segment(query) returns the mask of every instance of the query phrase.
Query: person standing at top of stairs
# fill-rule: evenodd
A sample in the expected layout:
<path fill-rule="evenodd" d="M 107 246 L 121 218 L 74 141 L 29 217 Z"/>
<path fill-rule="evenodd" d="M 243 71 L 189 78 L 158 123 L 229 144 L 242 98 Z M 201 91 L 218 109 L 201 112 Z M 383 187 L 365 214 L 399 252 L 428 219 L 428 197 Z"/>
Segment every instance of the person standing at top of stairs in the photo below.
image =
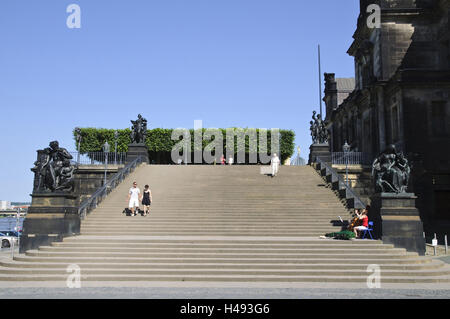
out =
<path fill-rule="evenodd" d="M 276 176 L 279 170 L 280 160 L 276 153 L 275 153 L 272 158 L 271 161 L 272 173 L 272 177 Z"/>

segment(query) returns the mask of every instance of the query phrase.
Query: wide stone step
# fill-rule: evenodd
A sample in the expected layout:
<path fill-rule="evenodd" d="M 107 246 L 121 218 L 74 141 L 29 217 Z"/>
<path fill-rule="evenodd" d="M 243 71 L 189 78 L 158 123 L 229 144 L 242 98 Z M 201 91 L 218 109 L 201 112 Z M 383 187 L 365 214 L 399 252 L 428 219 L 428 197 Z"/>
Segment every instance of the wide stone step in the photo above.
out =
<path fill-rule="evenodd" d="M 204 269 L 200 270 L 194 269 L 189 269 L 175 270 L 131 268 L 123 269 L 93 269 L 84 267 L 80 269 L 81 274 L 87 276 L 157 276 L 193 276 L 191 275 L 200 276 L 202 275 L 207 276 L 281 276 L 285 277 L 308 276 L 315 276 L 319 277 L 324 276 L 344 277 L 353 276 L 367 276 L 367 269 L 363 270 L 324 270 L 320 269 L 298 270 L 294 271 L 290 270 L 261 270 L 257 269 L 251 270 L 234 270 L 224 269 L 220 270 L 214 269 Z M 447 267 L 446 269 L 439 270 L 382 270 L 382 276 L 407 277 L 422 277 L 445 276 L 450 275 L 450 271 Z M 48 268 L 44 269 L 40 268 L 28 269 L 19 269 L 2 269 L 0 274 L 29 275 L 67 275 L 67 268 L 58 268 L 54 269 Z"/>
<path fill-rule="evenodd" d="M 234 218 L 216 220 L 207 218 L 193 218 L 188 220 L 170 219 L 162 219 L 156 220 L 149 216 L 142 216 L 139 214 L 136 216 L 132 216 L 121 218 L 113 218 L 106 222 L 95 220 L 86 220 L 81 226 L 90 226 L 94 225 L 107 226 L 128 225 L 132 226 L 141 225 L 199 225 L 199 224 L 219 227 L 226 224 L 229 225 L 251 225 L 267 227 L 269 222 L 265 223 L 260 220 L 240 219 L 232 219 Z M 304 226 L 317 227 L 333 225 L 334 226 L 349 225 L 344 220 L 344 224 L 337 218 L 328 218 L 330 219 L 316 220 L 303 220 L 299 219 L 283 220 L 274 220 L 270 223 L 271 225 L 286 226 Z"/>
<path fill-rule="evenodd" d="M 318 245 L 313 244 L 297 245 L 257 244 L 245 245 L 247 244 L 212 244 L 210 245 L 206 244 L 184 243 L 175 244 L 155 243 L 139 243 L 121 242 L 120 240 L 115 242 L 93 243 L 86 242 L 72 243 L 63 242 L 61 243 L 54 242 L 51 246 L 43 246 L 39 248 L 40 250 L 60 248 L 65 249 L 108 249 L 112 248 L 119 249 L 196 249 L 253 249 L 257 250 L 266 249 L 264 250 L 277 249 L 283 250 L 302 249 L 325 250 L 329 249 L 360 250 L 368 251 L 369 252 L 373 250 L 389 250 L 394 247 L 391 245 Z"/>
<path fill-rule="evenodd" d="M 317 225 L 335 222 L 341 222 L 338 216 L 329 216 L 321 218 L 314 218 L 298 216 L 295 216 L 287 218 L 264 218 L 263 216 L 255 217 L 213 216 L 192 216 L 186 217 L 186 215 L 174 216 L 164 216 L 162 215 L 156 216 L 151 213 L 147 216 L 141 216 L 139 213 L 138 216 L 127 216 L 121 213 L 120 214 L 111 216 L 108 218 L 90 218 L 90 215 L 82 224 L 92 224 L 96 223 L 107 224 L 130 223 L 149 222 L 170 223 L 174 222 L 195 223 L 199 222 L 208 223 L 214 223 L 220 225 L 221 222 L 236 223 L 242 222 L 247 223 L 252 223 L 264 225 L 273 223 L 282 224 L 298 223 L 299 224 L 312 224 Z M 348 221 L 345 217 L 341 216 L 344 222 Z"/>
<path fill-rule="evenodd" d="M 239 270 L 243 269 L 250 270 L 309 270 L 313 269 L 330 270 L 362 270 L 366 271 L 369 264 L 310 264 L 242 264 L 206 263 L 172 263 L 168 264 L 160 263 L 127 263 L 127 269 L 152 269 L 156 270 L 179 269 L 202 269 Z M 69 265 L 65 262 L 16 262 L 18 261 L 4 262 L 0 262 L 0 266 L 12 269 L 23 268 L 54 269 L 62 269 L 66 270 Z M 429 263 L 395 264 L 382 264 L 381 271 L 390 270 L 416 270 L 439 269 L 444 268 L 445 264 L 438 260 L 433 260 Z M 76 263 L 82 269 L 117 269 L 122 270 L 124 267 L 122 263 L 107 262 L 107 263 L 99 261 L 95 263 L 89 262 Z"/>
<path fill-rule="evenodd" d="M 318 204 L 317 199 L 309 201 L 299 198 L 290 203 L 284 202 L 277 200 L 262 200 L 254 203 L 250 203 L 246 200 L 239 200 L 233 199 L 225 200 L 213 199 L 210 197 L 207 199 L 200 199 L 194 202 L 190 202 L 170 203 L 169 201 L 162 203 L 159 199 L 157 204 L 153 198 L 152 207 L 156 210 L 164 210 L 183 209 L 188 211 L 192 211 L 198 209 L 214 209 L 219 210 L 234 209 L 248 211 L 273 210 L 287 210 L 291 211 L 295 210 L 300 211 L 305 211 L 310 210 L 316 212 L 326 209 L 337 209 L 341 210 L 345 209 L 342 205 L 340 201 L 331 204 Z M 103 212 L 105 211 L 129 204 L 127 200 L 121 200 L 116 202 L 111 203 L 112 208 L 101 207 Z M 194 207 L 199 204 L 202 206 Z M 208 200 L 210 202 L 204 202 Z"/>
<path fill-rule="evenodd" d="M 151 258 L 217 258 L 230 259 L 242 257 L 246 259 L 271 259 L 275 258 L 282 259 L 293 259 L 328 258 L 341 259 L 358 257 L 362 260 L 381 258 L 385 259 L 402 257 L 403 258 L 416 258 L 418 255 L 407 254 L 402 250 L 393 250 L 387 253 L 383 253 L 378 251 L 365 255 L 358 251 L 350 251 L 342 252 L 336 251 L 332 253 L 323 253 L 319 251 L 304 253 L 295 253 L 265 252 L 264 251 L 248 253 L 244 252 L 237 252 L 229 253 L 211 250 L 206 252 L 176 251 L 178 252 L 151 252 L 145 253 L 130 251 L 103 251 L 99 252 L 83 251 L 46 251 L 30 250 L 25 253 L 26 256 L 49 257 L 102 257 L 125 258 L 138 258 L 142 257 Z"/>
<path fill-rule="evenodd" d="M 360 259 L 359 256 L 355 256 L 344 258 L 335 258 L 328 256 L 321 256 L 324 258 L 297 258 L 293 259 L 283 258 L 284 259 L 277 258 L 273 259 L 265 258 L 256 259 L 248 258 L 182 258 L 178 257 L 172 258 L 141 257 L 137 258 L 124 257 L 77 257 L 73 256 L 61 257 L 29 256 L 17 256 L 13 258 L 15 261 L 35 263 L 66 263 L 70 264 L 87 263 L 103 263 L 107 262 L 112 263 L 135 264 L 193 264 L 204 263 L 227 264 L 318 264 L 325 264 L 323 263 L 347 265 L 348 264 L 360 264 L 367 265 L 374 264 L 378 265 L 389 264 L 427 264 L 431 262 L 431 259 L 417 258 L 404 258 L 404 256 L 392 256 L 392 258 L 377 257 Z"/>
<path fill-rule="evenodd" d="M 323 232 L 288 232 L 284 231 L 276 232 L 254 231 L 245 231 L 247 232 L 239 231 L 209 231 L 211 232 L 203 231 L 159 231 L 156 230 L 151 232 L 147 231 L 139 232 L 132 231 L 135 236 L 141 236 L 145 237 L 149 235 L 156 236 L 201 236 L 208 237 L 212 235 L 231 236 L 240 237 L 244 235 L 249 237 L 253 236 L 258 237 L 266 235 L 276 237 L 292 237 L 296 236 L 313 237 L 318 237 L 324 234 Z M 86 231 L 86 230 L 81 233 L 83 235 L 109 235 L 124 236 L 129 235 L 130 231 L 115 232 L 103 231 Z M 332 232 L 331 230 L 326 232 Z"/>
<path fill-rule="evenodd" d="M 262 235 L 287 237 L 294 236 L 309 236 L 318 237 L 329 233 L 342 231 L 340 226 L 310 227 L 291 227 L 275 226 L 270 229 L 258 227 L 251 227 L 227 225 L 219 228 L 211 227 L 207 225 L 195 227 L 194 226 L 188 227 L 182 226 L 171 228 L 164 226 L 153 225 L 153 226 L 131 226 L 113 227 L 90 227 L 86 226 L 81 229 L 81 233 L 87 235 L 125 235 L 130 232 L 138 236 L 141 235 L 174 235 L 178 234 L 206 236 L 213 235 L 221 235 L 240 236 L 244 235 L 251 236 L 264 236 Z"/>
<path fill-rule="evenodd" d="M 311 232 L 319 232 L 323 230 L 335 229 L 341 226 L 325 225 L 302 225 L 301 227 L 297 225 L 285 225 L 273 224 L 272 226 L 262 225 L 256 225 L 251 223 L 229 224 L 224 224 L 219 226 L 215 225 L 201 224 L 184 224 L 180 223 L 168 224 L 158 224 L 149 223 L 145 224 L 133 224 L 128 226 L 133 227 L 128 230 L 135 232 L 140 231 L 164 230 L 169 231 L 189 231 L 193 230 L 198 231 L 204 231 L 206 226 L 208 226 L 208 232 L 214 231 L 233 230 L 233 231 L 240 230 L 257 230 L 261 231 L 266 230 L 270 230 L 274 231 L 278 230 L 297 231 L 299 230 Z M 80 230 L 88 230 L 92 231 L 96 230 L 103 231 L 107 230 L 110 231 L 121 231 L 125 229 L 124 225 L 106 225 L 102 226 L 94 225 L 83 225 Z"/>
<path fill-rule="evenodd" d="M 222 214 L 239 215 L 244 213 L 250 217 L 262 214 L 269 216 L 284 216 L 288 217 L 294 215 L 317 217 L 328 216 L 336 213 L 337 212 L 345 212 L 349 215 L 348 211 L 343 206 L 315 208 L 313 209 L 299 209 L 298 207 L 299 203 L 292 207 L 278 206 L 250 207 L 242 206 L 246 204 L 244 203 L 238 207 L 230 207 L 225 205 L 209 206 L 204 206 L 198 203 L 198 207 L 193 208 L 181 207 L 175 207 L 173 206 L 165 208 L 151 206 L 151 210 L 156 214 L 170 214 L 176 215 L 182 212 L 192 214 Z M 121 212 L 124 208 L 128 207 L 128 202 L 119 203 L 113 208 L 95 212 L 100 216 L 105 216 L 114 212 Z"/>
<path fill-rule="evenodd" d="M 157 282 L 281 282 L 322 282 L 347 283 L 351 282 L 355 283 L 359 282 L 362 283 L 367 282 L 367 274 L 362 276 L 320 276 L 316 275 L 308 276 L 270 276 L 264 275 L 258 276 L 254 275 L 242 276 L 213 275 L 215 276 L 199 275 L 180 276 L 178 275 L 166 276 L 156 275 L 124 275 L 120 276 L 116 275 L 85 275 L 81 274 L 81 282 L 91 281 L 98 282 Z M 385 283 L 437 283 L 450 282 L 449 276 L 433 276 L 429 277 L 405 276 L 382 276 L 380 282 Z M 29 282 L 35 281 L 52 282 L 66 282 L 68 278 L 67 275 L 7 275 L 0 275 L 0 281 L 6 281 Z"/>
<path fill-rule="evenodd" d="M 179 210 L 168 212 L 163 212 L 150 209 L 150 215 L 147 217 L 158 219 L 191 219 L 199 218 L 214 219 L 229 219 L 231 218 L 253 220 L 278 220 L 282 221 L 292 219 L 290 220 L 300 219 L 312 220 L 337 219 L 340 215 L 344 220 L 348 219 L 352 219 L 347 211 L 330 211 L 325 214 L 315 214 L 309 211 L 301 213 L 295 211 L 290 213 L 283 212 L 279 212 L 272 210 L 269 212 L 256 212 L 250 214 L 241 210 L 229 211 L 196 210 L 197 211 L 189 212 L 183 210 Z M 87 215 L 87 220 L 97 220 L 106 221 L 123 217 L 131 217 L 125 215 L 123 212 L 126 206 L 121 206 L 115 210 L 106 213 L 91 215 Z M 141 206 L 139 210 L 143 210 L 143 206 Z"/>
<path fill-rule="evenodd" d="M 325 215 L 300 214 L 278 215 L 273 213 L 269 215 L 259 214 L 250 215 L 221 213 L 217 214 L 210 212 L 198 212 L 194 214 L 188 214 L 185 212 L 180 212 L 169 214 L 164 214 L 150 211 L 150 215 L 145 219 L 168 221 L 179 220 L 188 221 L 201 220 L 215 222 L 223 220 L 226 221 L 240 220 L 247 221 L 258 221 L 267 223 L 274 222 L 305 221 L 315 222 L 319 223 L 334 220 L 338 220 L 340 215 L 343 220 L 349 220 L 345 214 L 333 213 Z M 87 217 L 86 222 L 94 221 L 107 222 L 115 222 L 127 220 L 132 220 L 131 216 L 126 216 L 122 211 L 124 210 L 116 211 L 117 212 L 97 216 L 89 215 Z"/>
<path fill-rule="evenodd" d="M 344 248 L 339 249 L 339 248 L 322 249 L 312 248 L 301 249 L 295 248 L 288 249 L 274 248 L 268 248 L 264 247 L 248 249 L 235 247 L 231 248 L 197 248 L 193 247 L 185 248 L 186 247 L 178 248 L 141 248 L 129 247 L 125 249 L 128 253 L 139 254 L 149 254 L 165 252 L 166 253 L 177 253 L 181 252 L 186 253 L 210 253 L 221 254 L 225 253 L 229 254 L 233 253 L 246 254 L 307 254 L 315 253 L 326 254 L 340 253 L 344 254 L 350 252 L 364 253 L 364 251 L 355 249 L 351 250 Z M 120 253 L 124 252 L 124 247 L 118 247 L 59 247 L 47 246 L 45 247 L 40 247 L 38 252 L 60 252 L 70 253 L 72 252 L 79 253 L 90 252 L 108 253 L 115 252 Z M 387 248 L 383 249 L 382 248 L 371 251 L 377 254 L 405 254 L 405 249 L 391 249 Z"/>
<path fill-rule="evenodd" d="M 283 238 L 263 236 L 259 237 L 238 236 L 234 237 L 218 236 L 209 236 L 211 237 L 197 236 L 153 236 L 137 237 L 130 234 L 124 236 L 93 236 L 85 235 L 70 237 L 66 237 L 61 244 L 70 243 L 118 243 L 145 244 L 205 244 L 214 245 L 218 244 L 237 245 L 244 244 L 248 245 L 252 244 L 259 245 L 273 244 L 278 245 L 305 245 L 309 244 L 318 245 L 365 245 L 369 246 L 374 245 L 385 245 L 379 240 L 358 240 L 344 241 L 328 239 L 319 239 L 311 237 L 295 237 Z"/>

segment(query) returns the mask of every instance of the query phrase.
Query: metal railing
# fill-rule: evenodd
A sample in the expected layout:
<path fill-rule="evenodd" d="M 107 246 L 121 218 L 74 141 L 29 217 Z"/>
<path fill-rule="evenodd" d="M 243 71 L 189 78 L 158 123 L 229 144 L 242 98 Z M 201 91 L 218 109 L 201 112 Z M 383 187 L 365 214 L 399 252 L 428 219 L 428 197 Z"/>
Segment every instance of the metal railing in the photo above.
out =
<path fill-rule="evenodd" d="M 320 157 L 317 157 L 316 160 L 318 164 L 320 164 L 321 168 L 323 167 L 326 169 L 327 173 L 331 174 L 332 178 L 331 180 L 337 181 L 339 190 L 345 189 L 346 193 L 346 199 L 353 199 L 354 202 L 353 205 L 355 209 L 362 209 L 366 207 L 366 205 L 359 197 L 355 192 L 344 180 L 342 176 L 327 163 L 323 161 Z"/>
<path fill-rule="evenodd" d="M 369 165 L 371 164 L 371 160 L 366 153 L 360 152 L 347 152 L 349 153 L 341 152 L 333 152 L 332 155 L 332 164 L 341 165 Z"/>
<path fill-rule="evenodd" d="M 103 152 L 90 152 L 86 153 L 70 152 L 73 158 L 73 163 L 80 165 L 105 165 L 105 159 L 107 158 L 109 164 L 114 165 L 122 165 L 126 162 L 127 154 L 126 152 L 111 152 L 107 153 Z"/>
<path fill-rule="evenodd" d="M 117 187 L 129 174 L 135 170 L 137 166 L 143 162 L 142 156 L 141 158 L 140 156 L 132 162 L 128 164 L 108 181 L 107 183 L 98 189 L 91 197 L 87 199 L 79 206 L 78 213 L 81 219 L 82 220 L 106 198 L 109 193 Z"/>

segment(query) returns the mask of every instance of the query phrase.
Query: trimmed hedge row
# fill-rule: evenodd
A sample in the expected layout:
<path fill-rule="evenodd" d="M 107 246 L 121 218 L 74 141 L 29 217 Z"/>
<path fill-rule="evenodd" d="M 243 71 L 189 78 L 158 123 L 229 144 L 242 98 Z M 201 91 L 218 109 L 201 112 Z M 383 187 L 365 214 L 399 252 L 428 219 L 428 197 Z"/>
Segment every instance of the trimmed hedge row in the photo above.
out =
<path fill-rule="evenodd" d="M 157 129 L 148 130 L 145 142 L 148 148 L 150 161 L 156 164 L 173 164 L 171 158 L 171 153 L 173 148 L 179 141 L 171 139 L 174 129 L 167 129 L 155 128 Z M 80 152 L 84 154 L 90 152 L 101 152 L 103 144 L 107 141 L 111 148 L 111 152 L 115 152 L 115 134 L 116 130 L 112 129 L 90 128 L 81 128 L 81 133 L 82 139 L 80 145 Z M 280 130 L 280 158 L 282 162 L 293 155 L 295 134 L 292 130 Z M 126 129 L 118 130 L 117 147 L 117 152 L 128 152 L 128 146 L 131 142 L 131 129 Z M 256 150 L 250 150 L 251 145 L 257 145 L 256 153 L 260 151 L 260 145 L 256 144 L 262 131 L 258 129 L 248 129 L 256 132 L 257 140 L 251 142 L 249 136 L 246 136 L 245 143 L 246 163 L 248 160 L 248 155 L 251 151 L 253 154 Z M 238 139 L 236 135 L 240 133 L 245 133 L 247 129 L 237 128 L 233 128 L 235 133 L 234 152 L 235 156 L 238 151 Z M 191 138 L 191 151 L 200 150 L 200 145 L 194 145 L 194 135 L 195 131 L 191 128 L 190 132 Z M 226 155 L 226 129 L 218 129 L 223 135 L 223 151 Z M 204 138 L 201 147 L 203 151 L 215 138 L 209 139 Z M 271 148 L 271 131 L 267 130 L 267 150 Z M 76 149 L 77 147 L 76 134 L 74 129 L 73 133 Z M 206 129 L 202 129 L 202 136 L 204 136 Z"/>

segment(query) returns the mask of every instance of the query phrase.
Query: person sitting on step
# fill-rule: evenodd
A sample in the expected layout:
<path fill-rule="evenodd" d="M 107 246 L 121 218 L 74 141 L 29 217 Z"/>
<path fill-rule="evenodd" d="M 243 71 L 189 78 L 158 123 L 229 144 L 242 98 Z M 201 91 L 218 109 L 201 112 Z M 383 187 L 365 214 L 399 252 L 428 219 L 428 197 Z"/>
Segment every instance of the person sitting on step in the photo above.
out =
<path fill-rule="evenodd" d="M 139 202 L 142 198 L 141 192 L 139 188 L 137 186 L 137 182 L 133 182 L 133 187 L 129 189 L 128 198 L 129 208 L 131 211 L 131 216 L 136 216 L 139 211 L 140 206 Z"/>
<path fill-rule="evenodd" d="M 367 206 L 363 211 L 361 214 L 358 214 L 356 210 L 355 212 L 360 220 L 361 220 L 361 226 L 358 226 L 354 228 L 354 233 L 355 231 L 356 238 L 361 237 L 362 232 L 363 232 L 368 229 L 369 218 L 368 217 L 368 210 L 369 206 Z"/>

